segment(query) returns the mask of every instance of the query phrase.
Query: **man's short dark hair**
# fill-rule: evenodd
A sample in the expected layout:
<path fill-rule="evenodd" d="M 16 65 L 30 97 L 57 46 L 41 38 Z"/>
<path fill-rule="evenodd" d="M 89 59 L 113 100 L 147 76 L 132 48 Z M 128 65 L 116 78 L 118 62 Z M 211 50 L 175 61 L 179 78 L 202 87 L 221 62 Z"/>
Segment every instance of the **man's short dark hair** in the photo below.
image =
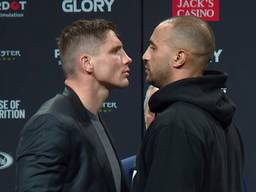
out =
<path fill-rule="evenodd" d="M 106 33 L 111 30 L 117 34 L 116 27 L 111 21 L 109 21 L 102 19 L 96 19 L 88 20 L 82 19 L 74 22 L 70 25 L 66 26 L 61 33 L 59 38 L 58 39 L 58 45 L 60 52 L 60 57 L 62 62 L 62 66 L 64 71 L 65 76 L 71 75 L 74 74 L 74 63 L 73 65 L 71 56 L 73 51 L 75 51 L 75 48 L 81 44 L 81 43 L 88 44 L 93 41 L 94 46 L 98 43 L 103 41 L 106 37 Z"/>

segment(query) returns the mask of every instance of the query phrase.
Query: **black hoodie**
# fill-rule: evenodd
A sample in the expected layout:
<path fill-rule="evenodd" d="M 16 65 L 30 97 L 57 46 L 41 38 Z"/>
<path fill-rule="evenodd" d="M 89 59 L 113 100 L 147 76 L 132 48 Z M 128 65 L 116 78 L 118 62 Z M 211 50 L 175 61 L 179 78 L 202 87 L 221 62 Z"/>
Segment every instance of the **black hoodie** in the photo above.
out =
<path fill-rule="evenodd" d="M 137 159 L 137 173 L 134 180 L 133 188 L 133 192 L 219 192 L 238 192 L 242 191 L 243 153 L 243 148 L 241 139 L 238 130 L 232 123 L 235 107 L 231 100 L 227 97 L 226 92 L 225 83 L 227 79 L 227 75 L 216 71 L 207 71 L 202 77 L 190 78 L 177 81 L 162 88 L 151 97 L 149 101 L 149 108 L 158 115 L 147 131 L 141 146 Z"/>

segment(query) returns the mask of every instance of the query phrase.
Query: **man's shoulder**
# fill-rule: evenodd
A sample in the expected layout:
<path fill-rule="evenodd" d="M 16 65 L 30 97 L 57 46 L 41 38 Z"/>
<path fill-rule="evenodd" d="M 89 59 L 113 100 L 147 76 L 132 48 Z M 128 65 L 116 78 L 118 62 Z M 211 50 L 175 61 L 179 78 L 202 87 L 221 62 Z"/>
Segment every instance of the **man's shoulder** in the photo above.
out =
<path fill-rule="evenodd" d="M 195 116 L 199 114 L 197 113 L 205 113 L 198 107 L 192 104 L 184 102 L 175 102 L 166 108 L 165 110 L 158 114 L 158 117 L 162 119 L 162 120 L 167 119 L 165 120 L 170 120 L 179 118 L 183 118 L 187 116 Z"/>
<path fill-rule="evenodd" d="M 73 116 L 70 114 L 74 113 L 73 110 L 72 105 L 68 99 L 64 96 L 60 94 L 57 94 L 56 96 L 48 100 L 44 103 L 41 106 L 35 114 L 29 119 L 25 125 L 25 127 L 36 127 L 40 126 L 40 124 L 48 122 L 47 123 L 47 124 L 52 125 L 61 126 L 66 124 L 71 121 L 74 121 Z"/>
<path fill-rule="evenodd" d="M 167 108 L 162 113 L 158 115 L 158 123 L 167 128 L 168 129 L 172 128 L 172 130 L 176 129 L 178 130 L 182 129 L 189 134 L 192 134 L 201 135 L 211 127 L 213 121 L 213 117 L 207 112 L 198 106 L 189 103 L 183 102 L 177 102 Z"/>
<path fill-rule="evenodd" d="M 199 106 L 196 105 L 191 103 L 185 102 L 178 102 L 174 103 L 167 108 L 166 109 L 166 110 L 162 113 L 167 115 L 172 114 L 177 114 L 175 115 L 178 119 L 178 117 L 188 117 L 188 116 L 192 118 L 193 117 L 194 117 L 204 116 L 209 113 L 207 112 Z"/>
<path fill-rule="evenodd" d="M 72 105 L 68 98 L 65 96 L 61 94 L 57 94 L 56 96 L 50 99 L 43 103 L 36 113 L 37 114 L 41 114 L 48 113 L 52 114 L 65 113 L 66 111 L 70 111 L 72 109 Z"/>

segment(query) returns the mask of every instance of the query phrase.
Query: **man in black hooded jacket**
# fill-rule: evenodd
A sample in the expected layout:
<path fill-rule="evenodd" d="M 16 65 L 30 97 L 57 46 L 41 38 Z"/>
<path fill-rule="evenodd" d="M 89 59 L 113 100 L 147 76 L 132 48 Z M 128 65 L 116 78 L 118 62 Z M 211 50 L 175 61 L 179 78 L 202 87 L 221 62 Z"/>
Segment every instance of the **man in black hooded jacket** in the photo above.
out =
<path fill-rule="evenodd" d="M 200 19 L 193 17 L 187 16 L 185 17 L 174 17 L 160 23 L 155 29 L 150 39 L 150 44 L 143 56 L 143 60 L 145 61 L 146 79 L 148 83 L 160 88 L 150 99 L 149 104 L 150 110 L 156 114 L 156 118 L 147 130 L 145 135 L 137 157 L 136 164 L 137 173 L 133 182 L 133 192 L 242 192 L 242 177 L 244 160 L 243 148 L 241 138 L 238 130 L 234 125 L 232 121 L 235 109 L 235 107 L 231 100 L 227 97 L 225 85 L 227 78 L 226 74 L 216 71 L 205 71 L 208 63 L 213 54 L 215 45 L 214 35 L 209 25 Z"/>

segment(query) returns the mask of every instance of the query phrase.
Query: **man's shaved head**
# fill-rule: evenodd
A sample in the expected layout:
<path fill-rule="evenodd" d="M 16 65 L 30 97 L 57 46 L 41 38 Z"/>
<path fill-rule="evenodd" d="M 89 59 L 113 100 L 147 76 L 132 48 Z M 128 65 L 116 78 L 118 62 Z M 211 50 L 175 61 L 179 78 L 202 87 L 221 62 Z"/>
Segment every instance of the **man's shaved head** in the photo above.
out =
<path fill-rule="evenodd" d="M 170 34 L 172 43 L 173 44 L 169 46 L 172 46 L 185 49 L 193 54 L 201 56 L 205 56 L 208 61 L 212 56 L 214 52 L 215 46 L 215 39 L 214 34 L 210 26 L 204 21 L 198 18 L 190 16 L 185 16 L 183 17 L 173 17 L 170 19 L 164 21 L 159 25 L 169 25 L 171 29 L 170 31 L 169 29 Z"/>

